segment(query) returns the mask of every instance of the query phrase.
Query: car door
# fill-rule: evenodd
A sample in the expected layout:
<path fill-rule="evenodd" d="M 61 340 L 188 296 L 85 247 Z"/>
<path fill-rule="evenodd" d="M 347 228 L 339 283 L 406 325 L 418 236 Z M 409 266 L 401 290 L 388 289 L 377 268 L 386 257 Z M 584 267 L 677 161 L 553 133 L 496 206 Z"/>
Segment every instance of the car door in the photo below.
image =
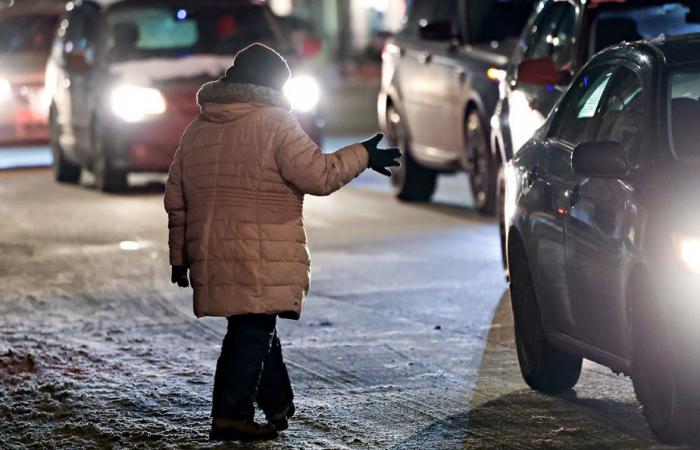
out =
<path fill-rule="evenodd" d="M 424 162 L 442 165 L 446 162 L 457 157 L 455 153 L 448 150 L 455 146 L 450 142 L 455 131 L 454 116 L 454 104 L 458 101 L 455 90 L 460 76 L 455 66 L 454 57 L 457 47 L 451 39 L 421 39 L 419 28 L 438 24 L 451 23 L 453 30 L 458 31 L 459 17 L 458 0 L 446 0 L 439 2 L 417 0 L 413 7 L 407 24 L 409 37 L 406 46 L 400 75 L 404 94 L 405 107 L 415 156 Z M 415 25 L 415 34 L 410 30 Z M 461 125 L 457 125 L 457 130 L 461 130 Z"/>
<path fill-rule="evenodd" d="M 86 2 L 77 7 L 77 13 L 81 24 L 74 37 L 73 52 L 80 62 L 78 67 L 70 68 L 71 81 L 70 90 L 72 109 L 72 121 L 78 152 L 81 158 L 86 161 L 90 159 L 92 148 L 92 119 L 94 114 L 92 97 L 100 93 L 95 92 L 97 73 L 95 69 L 96 59 L 96 42 L 100 16 L 99 7 L 90 2 Z"/>
<path fill-rule="evenodd" d="M 397 39 L 400 49 L 400 61 L 397 71 L 397 76 L 406 122 L 411 135 L 411 140 L 414 144 L 428 141 L 426 136 L 428 125 L 421 122 L 421 108 L 425 107 L 422 85 L 428 76 L 426 65 L 424 61 L 427 55 L 423 49 L 425 42 L 418 38 L 420 24 L 425 24 L 430 20 L 434 6 L 433 2 L 429 0 L 414 0 L 412 4 L 404 26 Z"/>
<path fill-rule="evenodd" d="M 614 71 L 614 66 L 604 65 L 592 68 L 576 80 L 552 119 L 552 124 L 543 145 L 545 157 L 529 168 L 528 183 L 536 184 L 541 183 L 541 201 L 537 208 L 537 213 L 533 219 L 533 237 L 531 241 L 536 243 L 530 252 L 534 256 L 537 269 L 533 273 L 538 289 L 538 296 L 541 302 L 541 309 L 548 331 L 571 334 L 575 332 L 577 322 L 571 300 L 572 293 L 567 272 L 565 229 L 568 211 L 567 206 L 567 192 L 576 179 L 571 167 L 571 151 L 577 143 L 587 141 L 594 131 L 597 103 L 607 86 Z"/>
<path fill-rule="evenodd" d="M 423 40 L 420 61 L 424 65 L 423 76 L 417 89 L 421 104 L 417 121 L 424 126 L 424 138 L 420 143 L 426 145 L 426 156 L 436 158 L 441 161 L 458 159 L 461 155 L 463 126 L 463 106 L 461 102 L 461 88 L 468 77 L 457 58 L 461 47 L 458 37 L 463 31 L 461 20 L 461 6 L 466 0 L 442 0 L 434 3 L 434 9 L 431 14 L 432 20 L 436 22 L 450 23 L 455 33 L 455 38 L 448 40 Z"/>
<path fill-rule="evenodd" d="M 559 69 L 572 69 L 576 46 L 577 18 L 577 9 L 572 3 L 563 0 L 546 3 L 544 8 L 526 32 L 522 60 L 545 58 L 552 58 Z M 561 95 L 561 87 L 548 85 L 544 86 L 523 83 L 518 80 L 516 71 L 511 79 L 508 93 L 509 115 L 509 125 L 513 151 L 517 151 L 544 122 L 549 113 Z"/>
<path fill-rule="evenodd" d="M 569 211 L 566 217 L 566 250 L 567 270 L 573 308 L 576 319 L 576 337 L 605 351 L 624 357 L 626 351 L 624 337 L 627 331 L 624 326 L 625 308 L 625 287 L 630 259 L 627 245 L 635 236 L 628 236 L 630 222 L 634 213 L 633 200 L 633 188 L 621 179 L 577 178 L 569 189 Z M 628 161 L 634 162 L 643 146 L 648 128 L 648 99 L 639 70 L 634 66 L 621 63 L 600 103 L 600 124 L 595 136 L 591 136 L 591 141 L 613 141 L 621 143 L 626 150 Z"/>

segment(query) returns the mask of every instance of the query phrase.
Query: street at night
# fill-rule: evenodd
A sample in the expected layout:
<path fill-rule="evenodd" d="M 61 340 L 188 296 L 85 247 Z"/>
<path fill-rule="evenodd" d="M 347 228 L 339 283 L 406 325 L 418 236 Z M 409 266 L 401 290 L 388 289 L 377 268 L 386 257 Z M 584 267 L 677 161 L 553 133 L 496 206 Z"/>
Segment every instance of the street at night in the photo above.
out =
<path fill-rule="evenodd" d="M 577 388 L 555 398 L 531 391 L 522 381 L 516 358 L 507 285 L 502 276 L 496 223 L 472 211 L 464 177 L 444 178 L 434 204 L 412 205 L 395 201 L 383 176 L 368 173 L 329 198 L 307 197 L 305 215 L 312 252 L 312 288 L 301 321 L 280 320 L 279 331 L 296 395 L 297 414 L 283 437 L 271 443 L 251 444 L 251 448 L 466 448 L 658 448 L 643 419 L 629 379 L 587 362 Z M 194 319 L 190 292 L 169 283 L 162 182 L 140 184 L 120 196 L 96 192 L 89 178 L 80 186 L 57 185 L 47 169 L 0 171 L 0 271 L 0 331 L 0 439 L 3 448 L 211 448 L 207 438 L 214 367 L 225 328 L 225 319 Z"/>
<path fill-rule="evenodd" d="M 346 449 L 567 450 L 700 448 L 700 306 L 700 213 L 695 206 L 700 190 L 700 2 L 693 0 L 0 0 L 0 449 Z"/>

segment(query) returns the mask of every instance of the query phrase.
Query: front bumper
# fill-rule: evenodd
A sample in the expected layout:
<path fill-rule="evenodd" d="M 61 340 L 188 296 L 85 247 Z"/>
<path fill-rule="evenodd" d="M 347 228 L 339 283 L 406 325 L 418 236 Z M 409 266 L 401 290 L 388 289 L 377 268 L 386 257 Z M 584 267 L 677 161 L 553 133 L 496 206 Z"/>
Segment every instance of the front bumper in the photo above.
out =
<path fill-rule="evenodd" d="M 112 163 L 115 168 L 129 172 L 149 172 L 162 173 L 167 172 L 173 159 L 174 154 L 180 142 L 181 137 L 192 120 L 196 118 L 197 113 L 191 113 L 171 112 L 158 119 L 139 123 L 126 123 L 113 116 L 108 116 L 106 121 L 102 121 L 104 135 L 107 141 Z M 307 134 L 320 146 L 323 140 L 323 132 L 325 124 L 318 112 L 304 114 L 295 114 L 300 124 Z"/>

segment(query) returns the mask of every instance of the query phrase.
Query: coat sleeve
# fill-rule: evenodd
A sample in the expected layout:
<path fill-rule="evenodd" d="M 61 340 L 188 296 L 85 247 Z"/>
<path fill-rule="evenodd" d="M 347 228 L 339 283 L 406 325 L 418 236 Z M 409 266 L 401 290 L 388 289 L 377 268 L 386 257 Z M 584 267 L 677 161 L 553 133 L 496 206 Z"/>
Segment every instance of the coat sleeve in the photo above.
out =
<path fill-rule="evenodd" d="M 182 176 L 182 151 L 180 146 L 175 153 L 174 160 L 170 167 L 166 186 L 164 203 L 168 216 L 169 237 L 168 241 L 169 247 L 169 254 L 170 264 L 174 266 L 188 266 L 188 260 L 186 252 L 185 235 L 187 212 L 183 189 Z"/>
<path fill-rule="evenodd" d="M 308 135 L 304 131 L 290 112 L 281 117 L 281 123 L 276 135 L 276 159 L 283 178 L 304 193 L 319 196 L 329 195 L 342 187 L 363 172 L 368 166 L 368 153 L 361 144 L 354 144 L 330 154 L 324 154 Z"/>

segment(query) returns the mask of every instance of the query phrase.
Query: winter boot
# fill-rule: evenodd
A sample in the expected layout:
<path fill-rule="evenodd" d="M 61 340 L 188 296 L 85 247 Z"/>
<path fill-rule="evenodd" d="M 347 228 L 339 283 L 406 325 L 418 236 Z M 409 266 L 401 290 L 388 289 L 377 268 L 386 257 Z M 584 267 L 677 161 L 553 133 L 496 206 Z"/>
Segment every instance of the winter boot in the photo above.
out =
<path fill-rule="evenodd" d="M 277 414 L 272 415 L 267 418 L 269 423 L 273 425 L 278 431 L 283 431 L 289 428 L 288 421 L 295 413 L 295 407 L 292 402 L 289 407 L 285 410 Z"/>
<path fill-rule="evenodd" d="M 250 420 L 214 419 L 212 423 L 209 439 L 213 441 L 244 441 L 269 440 L 277 438 L 280 435 L 273 425 L 269 424 L 262 425 Z"/>

